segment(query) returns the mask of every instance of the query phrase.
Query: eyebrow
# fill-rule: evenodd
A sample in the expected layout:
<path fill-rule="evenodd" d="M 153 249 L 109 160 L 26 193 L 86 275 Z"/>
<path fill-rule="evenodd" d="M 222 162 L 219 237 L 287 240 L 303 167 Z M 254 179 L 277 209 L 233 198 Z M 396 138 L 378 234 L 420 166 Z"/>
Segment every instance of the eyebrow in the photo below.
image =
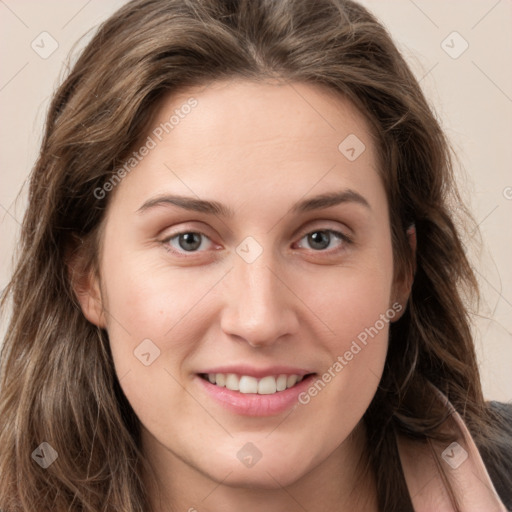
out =
<path fill-rule="evenodd" d="M 371 209 L 369 202 L 359 193 L 349 189 L 336 192 L 325 193 L 301 201 L 295 204 L 292 208 L 292 212 L 297 213 L 302 213 L 314 210 L 327 208 L 345 203 L 353 203 L 361 205 L 369 209 Z"/>
<path fill-rule="evenodd" d="M 220 202 L 177 195 L 161 195 L 147 201 L 137 210 L 138 214 L 160 206 L 172 205 L 177 206 L 186 210 L 215 215 L 230 218 L 234 217 L 234 210 Z M 345 203 L 355 203 L 371 209 L 369 202 L 359 193 L 349 189 L 336 192 L 324 193 L 298 202 L 290 209 L 294 213 L 303 213 L 320 209 L 324 209 Z"/>

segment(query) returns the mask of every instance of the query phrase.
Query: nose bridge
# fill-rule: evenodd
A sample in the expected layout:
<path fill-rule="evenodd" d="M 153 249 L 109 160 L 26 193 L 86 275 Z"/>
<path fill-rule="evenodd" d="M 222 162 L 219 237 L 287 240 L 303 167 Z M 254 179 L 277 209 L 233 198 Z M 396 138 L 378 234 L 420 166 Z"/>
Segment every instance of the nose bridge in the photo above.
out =
<path fill-rule="evenodd" d="M 266 346 L 286 334 L 290 334 L 296 330 L 297 322 L 293 308 L 293 295 L 276 275 L 276 261 L 270 249 L 263 250 L 254 258 L 255 247 L 249 247 L 248 253 L 252 253 L 251 258 L 247 257 L 243 251 L 235 256 L 233 273 L 231 272 L 229 289 L 222 321 L 223 330 L 227 333 L 242 338 L 253 346 Z M 237 251 L 244 247 L 242 242 Z"/>

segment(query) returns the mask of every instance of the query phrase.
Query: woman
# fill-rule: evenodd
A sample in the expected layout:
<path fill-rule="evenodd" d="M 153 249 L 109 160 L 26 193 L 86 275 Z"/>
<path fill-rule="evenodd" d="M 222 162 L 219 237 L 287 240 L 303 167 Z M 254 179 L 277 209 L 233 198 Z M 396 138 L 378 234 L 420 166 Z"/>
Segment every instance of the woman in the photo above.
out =
<path fill-rule="evenodd" d="M 345 0 L 209 1 L 136 0 L 127 4 L 101 27 L 54 96 L 39 157 L 31 177 L 29 208 L 24 219 L 20 259 L 3 301 L 12 294 L 13 313 L 2 351 L 0 502 L 3 511 L 88 511 L 261 510 L 504 510 L 511 505 L 510 410 L 483 400 L 465 300 L 477 288 L 449 207 L 456 199 L 448 144 L 417 83 L 383 27 L 361 5 Z"/>

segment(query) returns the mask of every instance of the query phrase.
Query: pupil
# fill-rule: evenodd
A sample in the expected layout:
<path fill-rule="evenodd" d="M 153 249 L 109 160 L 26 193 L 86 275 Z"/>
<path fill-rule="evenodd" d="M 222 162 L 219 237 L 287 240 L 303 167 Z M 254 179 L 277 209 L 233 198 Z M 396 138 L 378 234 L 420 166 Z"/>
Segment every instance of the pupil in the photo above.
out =
<path fill-rule="evenodd" d="M 187 251 L 192 251 L 198 248 L 201 244 L 200 235 L 197 233 L 188 232 L 190 233 L 185 233 L 180 235 L 179 242 L 181 248 Z M 192 244 L 187 246 L 186 244 Z"/>
<path fill-rule="evenodd" d="M 321 249 L 325 249 L 329 245 L 330 237 L 328 233 L 324 231 L 319 231 L 313 233 L 309 235 L 309 242 L 313 248 Z"/>

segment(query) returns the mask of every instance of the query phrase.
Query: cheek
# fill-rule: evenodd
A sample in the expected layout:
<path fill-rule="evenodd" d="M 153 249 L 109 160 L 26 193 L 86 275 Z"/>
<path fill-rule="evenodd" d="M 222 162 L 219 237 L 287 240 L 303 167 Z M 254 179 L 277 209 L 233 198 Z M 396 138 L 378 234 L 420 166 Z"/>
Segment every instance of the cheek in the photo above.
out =
<path fill-rule="evenodd" d="M 392 302 L 393 261 L 390 244 L 383 243 L 377 251 L 355 265 L 336 269 L 334 275 L 320 278 L 315 281 L 318 286 L 312 287 L 310 278 L 301 280 L 303 295 L 308 298 L 308 304 L 318 315 L 329 330 L 318 342 L 318 348 L 326 351 L 325 366 L 317 381 L 306 391 L 301 400 L 303 406 L 316 401 L 316 408 L 320 403 L 332 405 L 328 409 L 333 433 L 342 424 L 353 427 L 364 413 L 375 393 L 384 367 L 388 346 L 389 326 L 401 310 L 401 306 Z"/>
<path fill-rule="evenodd" d="M 173 406 L 185 412 L 186 404 L 180 402 L 182 395 L 180 386 L 185 382 L 187 372 L 184 366 L 192 353 L 196 351 L 209 326 L 204 312 L 208 299 L 207 294 L 223 276 L 225 272 L 220 268 L 191 273 L 183 269 L 170 269 L 160 263 L 156 264 L 133 253 L 129 260 L 113 249 L 105 262 L 104 283 L 110 345 L 117 374 L 124 392 L 135 410 L 144 423 L 157 424 L 163 419 L 159 405 L 169 403 L 172 396 Z"/>
<path fill-rule="evenodd" d="M 349 349 L 352 341 L 358 339 L 364 343 L 369 330 L 380 339 L 387 338 L 387 326 L 397 313 L 392 308 L 392 284 L 393 274 L 391 248 L 387 251 L 381 251 L 381 258 L 375 257 L 371 260 L 361 261 L 354 265 L 319 272 L 317 276 L 297 276 L 295 280 L 297 292 L 323 323 L 328 331 L 322 340 L 329 348 L 331 353 L 338 353 Z M 386 317 L 383 324 L 382 315 Z"/>
<path fill-rule="evenodd" d="M 181 329 L 183 321 L 200 296 L 200 290 L 191 290 L 189 285 L 177 276 L 171 283 L 156 277 L 160 275 L 155 269 L 141 271 L 143 265 L 136 265 L 129 267 L 119 265 L 105 278 L 105 287 L 108 291 L 108 307 L 109 315 L 108 330 L 110 345 L 116 372 L 122 389 L 137 415 L 144 425 L 151 426 L 151 431 L 165 429 L 163 409 L 178 410 L 185 416 L 190 405 L 183 397 L 180 386 L 182 379 L 180 362 L 186 359 L 188 353 L 193 349 L 192 338 L 198 338 L 198 332 L 185 332 Z"/>
<path fill-rule="evenodd" d="M 133 342 L 147 338 L 154 338 L 155 344 L 165 339 L 176 338 L 170 334 L 184 321 L 188 321 L 189 315 L 193 315 L 205 294 L 223 274 L 217 270 L 191 273 L 183 269 L 171 269 L 165 266 L 165 262 L 155 262 L 136 255 L 129 260 L 117 260 L 114 255 L 110 259 L 117 263 L 110 265 L 111 270 L 106 276 L 105 282 L 107 293 L 107 305 L 110 314 L 109 333 L 123 331 L 121 338 L 126 338 L 127 332 Z"/>
<path fill-rule="evenodd" d="M 374 394 L 382 373 L 387 352 L 389 329 L 389 325 L 398 312 L 390 303 L 390 286 L 388 278 L 379 283 L 375 279 L 359 278 L 355 275 L 344 281 L 344 286 L 328 291 L 329 300 L 318 297 L 317 308 L 324 313 L 322 317 L 331 332 L 321 339 L 319 345 L 329 354 L 325 361 L 325 365 L 316 386 L 307 391 L 305 402 L 321 393 L 327 402 L 349 405 L 355 418 L 362 413 Z M 331 409 L 333 419 L 341 415 L 346 418 L 348 409 Z"/>

